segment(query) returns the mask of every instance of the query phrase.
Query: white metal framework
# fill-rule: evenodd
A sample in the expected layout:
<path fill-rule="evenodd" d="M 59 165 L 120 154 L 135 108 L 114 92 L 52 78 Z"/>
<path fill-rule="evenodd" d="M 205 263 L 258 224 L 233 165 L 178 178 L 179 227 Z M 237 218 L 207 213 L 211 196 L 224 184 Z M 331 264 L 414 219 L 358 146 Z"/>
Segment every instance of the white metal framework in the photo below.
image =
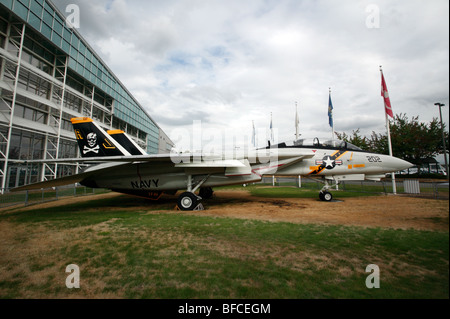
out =
<path fill-rule="evenodd" d="M 26 62 L 24 56 L 33 55 L 33 52 L 29 52 L 24 44 L 26 37 L 26 24 L 20 23 L 9 23 L 4 43 L 0 48 L 0 168 L 1 192 L 8 188 L 8 174 L 15 160 L 25 158 L 11 158 L 12 135 L 14 130 L 26 131 L 43 134 L 44 140 L 40 159 L 53 159 L 67 156 L 63 150 L 62 144 L 72 142 L 74 156 L 78 156 L 78 150 L 70 124 L 70 118 L 75 117 L 88 116 L 101 123 L 105 129 L 113 129 L 113 104 L 101 104 L 95 100 L 95 86 L 83 83 L 81 91 L 67 85 L 68 73 L 68 55 L 54 55 L 53 66 L 43 61 L 32 63 Z M 55 164 L 42 164 L 39 168 L 39 181 L 52 179 L 65 174 L 64 169 Z M 38 123 L 34 123 L 35 117 L 26 119 L 17 115 L 17 104 L 28 110 L 34 110 L 34 105 L 40 105 L 42 109 L 38 111 L 40 117 Z M 73 166 L 75 174 L 79 169 L 79 165 L 73 164 L 63 166 Z M 19 171 L 29 170 L 31 168 L 23 167 Z M 39 60 L 40 57 L 33 56 L 31 59 Z"/>
<path fill-rule="evenodd" d="M 19 36 L 21 40 L 17 41 L 17 36 L 10 36 L 10 42 L 13 46 L 17 48 L 17 61 L 13 61 L 13 68 L 15 72 L 11 73 L 14 79 L 12 89 L 12 101 L 10 106 L 10 110 L 9 123 L 7 137 L 5 137 L 2 133 L 2 137 L 6 139 L 6 152 L 1 154 L 5 158 L 3 168 L 0 172 L 1 173 L 2 185 L 1 190 L 4 191 L 6 184 L 6 175 L 8 167 L 9 154 L 11 142 L 11 137 L 13 124 L 14 112 L 17 96 L 17 91 L 19 79 L 20 70 L 21 66 L 22 51 L 25 34 L 25 30 L 26 26 L 25 24 L 20 25 L 10 24 L 10 29 L 14 28 Z M 8 106 L 10 104 L 4 103 Z M 9 83 L 5 82 L 7 85 Z M 2 72 L 6 70 L 2 70 Z"/>

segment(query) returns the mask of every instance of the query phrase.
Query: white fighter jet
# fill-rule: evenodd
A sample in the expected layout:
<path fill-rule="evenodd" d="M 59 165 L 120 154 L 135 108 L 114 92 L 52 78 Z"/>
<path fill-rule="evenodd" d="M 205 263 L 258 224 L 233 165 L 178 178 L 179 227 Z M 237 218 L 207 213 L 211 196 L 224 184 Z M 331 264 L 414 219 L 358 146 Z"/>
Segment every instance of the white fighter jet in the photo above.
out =
<path fill-rule="evenodd" d="M 163 192 L 175 194 L 179 190 L 185 190 L 178 197 L 178 206 L 180 210 L 193 210 L 199 208 L 201 198 L 209 198 L 213 195 L 212 187 L 259 182 L 266 175 L 304 176 L 322 179 L 324 186 L 319 193 L 319 199 L 331 202 L 332 196 L 328 189 L 343 180 L 379 180 L 389 173 L 403 170 L 413 166 L 409 162 L 391 156 L 366 152 L 349 143 L 338 140 L 323 141 L 316 138 L 312 140 L 297 140 L 290 143 L 282 143 L 262 149 L 249 150 L 247 154 L 229 154 L 173 153 L 151 155 L 147 154 L 122 131 L 109 131 L 110 135 L 90 118 L 73 118 L 72 122 L 81 153 L 83 158 L 30 161 L 30 162 L 63 163 L 75 162 L 93 164 L 79 174 L 23 186 L 12 189 L 11 191 L 29 190 L 53 187 L 76 183 L 93 188 L 104 188 L 123 193 L 158 199 Z M 195 194 L 199 189 L 199 195 Z"/>

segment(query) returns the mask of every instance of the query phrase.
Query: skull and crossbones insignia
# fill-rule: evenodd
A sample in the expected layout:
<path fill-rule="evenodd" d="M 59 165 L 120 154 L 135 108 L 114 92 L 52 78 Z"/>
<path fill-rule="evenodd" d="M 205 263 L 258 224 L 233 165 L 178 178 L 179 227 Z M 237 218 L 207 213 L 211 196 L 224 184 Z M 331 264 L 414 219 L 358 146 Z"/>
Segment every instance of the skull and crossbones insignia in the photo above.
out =
<path fill-rule="evenodd" d="M 86 138 L 87 138 L 87 142 L 89 146 L 89 147 L 85 145 L 83 150 L 83 154 L 86 154 L 90 152 L 94 152 L 94 153 L 98 154 L 100 147 L 101 146 L 97 145 L 97 134 L 95 133 L 89 133 Z"/>

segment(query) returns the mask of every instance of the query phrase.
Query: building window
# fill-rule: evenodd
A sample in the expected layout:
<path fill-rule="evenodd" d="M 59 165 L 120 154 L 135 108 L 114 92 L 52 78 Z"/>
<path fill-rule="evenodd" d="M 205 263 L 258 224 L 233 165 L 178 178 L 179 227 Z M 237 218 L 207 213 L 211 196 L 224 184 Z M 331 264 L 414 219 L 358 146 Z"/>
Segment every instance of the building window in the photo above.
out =
<path fill-rule="evenodd" d="M 65 140 L 61 140 L 60 143 L 59 158 L 73 158 L 77 157 L 77 151 L 76 153 L 77 147 L 77 143 L 72 141 Z"/>
<path fill-rule="evenodd" d="M 44 149 L 44 136 L 39 134 L 25 131 L 13 130 L 11 137 L 11 144 L 9 156 L 10 159 L 17 159 L 26 160 L 41 159 L 43 155 Z"/>
<path fill-rule="evenodd" d="M 16 104 L 14 111 L 14 116 L 26 119 L 37 123 L 46 124 L 47 117 L 46 113 L 39 110 L 34 109 L 20 105 L 21 104 Z"/>

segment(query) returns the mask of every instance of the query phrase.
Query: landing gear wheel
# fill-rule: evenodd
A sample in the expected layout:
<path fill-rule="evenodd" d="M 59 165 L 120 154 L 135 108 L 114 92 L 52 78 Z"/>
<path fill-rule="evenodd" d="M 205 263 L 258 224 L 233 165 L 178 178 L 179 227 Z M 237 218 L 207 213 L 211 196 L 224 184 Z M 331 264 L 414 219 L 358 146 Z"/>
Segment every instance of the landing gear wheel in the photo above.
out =
<path fill-rule="evenodd" d="M 332 194 L 330 192 L 326 191 L 322 192 L 322 190 L 319 194 L 319 198 L 323 201 L 327 201 L 328 202 L 332 200 L 333 198 Z"/>
<path fill-rule="evenodd" d="M 196 195 L 192 193 L 188 192 L 183 192 L 178 198 L 178 199 L 177 203 L 180 210 L 187 211 L 191 211 L 195 209 L 198 204 L 198 199 Z"/>
<path fill-rule="evenodd" d="M 210 187 L 203 187 L 205 188 L 200 188 L 199 195 L 202 199 L 211 199 L 213 195 L 213 189 Z"/>

